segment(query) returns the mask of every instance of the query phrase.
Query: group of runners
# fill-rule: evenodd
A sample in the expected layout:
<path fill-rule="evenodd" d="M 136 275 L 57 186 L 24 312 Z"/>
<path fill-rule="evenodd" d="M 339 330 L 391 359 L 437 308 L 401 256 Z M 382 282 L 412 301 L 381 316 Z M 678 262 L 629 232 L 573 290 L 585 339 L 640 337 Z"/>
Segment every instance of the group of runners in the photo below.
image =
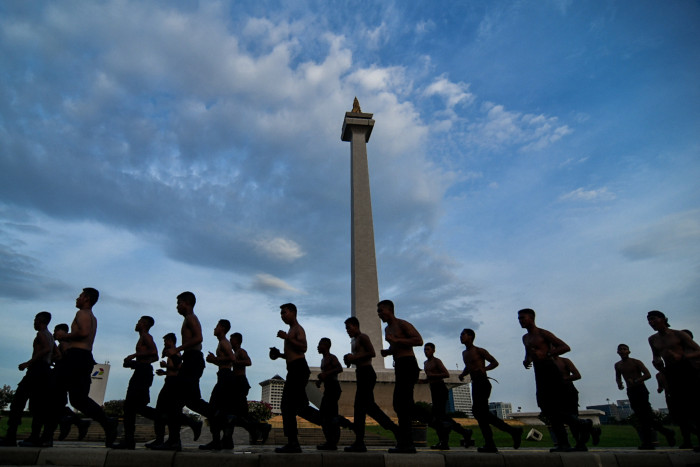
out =
<path fill-rule="evenodd" d="M 88 396 L 93 365 L 92 349 L 98 324 L 92 310 L 100 294 L 93 288 L 85 288 L 76 301 L 77 312 L 69 331 L 67 324 L 56 326 L 52 335 L 48 328 L 51 316 L 47 311 L 36 315 L 32 358 L 18 367 L 27 371 L 14 394 L 6 436 L 0 440 L 0 446 L 17 446 L 17 430 L 27 400 L 33 416 L 31 434 L 20 446 L 52 446 L 55 429 L 60 426 L 59 439 L 64 439 L 74 423 L 82 440 L 90 423 L 67 408 L 67 395 L 73 407 L 103 426 L 107 448 L 135 449 L 135 422 L 137 413 L 154 421 L 156 439 L 144 446 L 154 450 L 181 450 L 180 428 L 189 425 L 196 441 L 201 434 L 202 422 L 183 413 L 184 406 L 208 419 L 213 441 L 198 447 L 204 450 L 234 449 L 233 430 L 237 426 L 247 429 L 252 440 L 266 441 L 272 426 L 252 419 L 248 414 L 246 369 L 252 361 L 242 346 L 241 333 L 226 334 L 232 329 L 229 321 L 221 318 L 213 331 L 218 340 L 216 352 L 202 355 L 202 327 L 194 311 L 196 295 L 186 291 L 177 296 L 177 311 L 183 318 L 180 346 L 174 333 L 165 334 L 161 365 L 155 373 L 166 377 L 155 407 L 149 407 L 149 393 L 154 377 L 153 364 L 160 359 L 150 331 L 155 319 L 143 315 L 134 327 L 139 336 L 134 353 L 124 358 L 124 366 L 133 370 L 124 402 L 124 436 L 117 444 L 117 419 L 111 418 Z M 425 343 L 413 324 L 396 317 L 393 302 L 385 299 L 377 304 L 378 317 L 386 324 L 384 332 L 388 348 L 379 350 L 379 357 L 393 356 L 395 374 L 393 400 L 396 423 L 375 403 L 374 392 L 377 376 L 371 360 L 378 357 L 369 337 L 362 332 L 357 317 L 345 319 L 345 328 L 351 340 L 351 352 L 341 358 L 347 367 L 355 366 L 356 387 L 352 422 L 337 413 L 341 390 L 338 375 L 344 370 L 338 358 L 330 352 L 332 342 L 324 336 L 316 348 L 323 358 L 316 386 L 325 388 L 319 409 L 309 405 L 306 389 L 311 373 L 305 357 L 308 347 L 305 331 L 297 319 L 297 307 L 290 302 L 280 306 L 281 320 L 290 327 L 276 334 L 284 342 L 282 350 L 271 346 L 269 358 L 286 360 L 287 372 L 281 402 L 283 431 L 288 443 L 274 450 L 279 453 L 302 453 L 298 437 L 297 415 L 321 426 L 326 441 L 316 446 L 318 450 L 338 450 L 341 428 L 353 430 L 356 440 L 344 448 L 344 452 L 365 452 L 365 422 L 368 415 L 396 437 L 396 445 L 389 453 L 416 453 L 411 426 L 415 417 L 414 384 L 429 383 L 432 400 L 432 413 L 427 422 L 437 431 L 439 442 L 430 448 L 448 450 L 450 431 L 459 433 L 461 446 L 473 447 L 472 431 L 455 422 L 446 412 L 448 370 L 435 355 L 435 344 Z M 589 440 L 597 446 L 602 431 L 589 420 L 578 417 L 578 393 L 572 382 L 581 377 L 572 361 L 561 356 L 571 350 L 567 344 L 550 332 L 536 326 L 533 309 L 518 310 L 519 325 L 524 329 L 525 369 L 534 368 L 537 403 L 550 426 L 556 446 L 551 451 L 586 451 Z M 665 390 L 670 412 L 680 426 L 684 439 L 682 447 L 692 447 L 690 434 L 698 434 L 700 379 L 700 349 L 689 333 L 670 329 L 666 317 L 660 311 L 651 311 L 646 318 L 656 333 L 649 338 L 661 388 Z M 460 335 L 464 368 L 458 379 L 471 378 L 472 410 L 485 441 L 477 452 L 497 453 L 491 425 L 511 435 L 513 448 L 519 449 L 524 430 L 507 424 L 488 409 L 491 386 L 487 373 L 500 364 L 487 350 L 474 345 L 476 335 L 473 329 L 464 329 Z M 643 363 L 629 357 L 629 348 L 623 343 L 617 348 L 621 359 L 615 366 L 617 384 L 621 390 L 626 383 L 630 401 L 640 423 L 641 449 L 654 449 L 653 429 L 663 433 L 672 447 L 675 443 L 674 432 L 655 423 L 644 382 L 651 377 Z M 202 399 L 199 383 L 207 362 L 217 367 L 217 380 L 208 402 Z M 419 379 L 420 369 L 413 349 L 423 345 L 425 379 Z M 575 444 L 571 446 L 566 429 L 567 424 Z"/>

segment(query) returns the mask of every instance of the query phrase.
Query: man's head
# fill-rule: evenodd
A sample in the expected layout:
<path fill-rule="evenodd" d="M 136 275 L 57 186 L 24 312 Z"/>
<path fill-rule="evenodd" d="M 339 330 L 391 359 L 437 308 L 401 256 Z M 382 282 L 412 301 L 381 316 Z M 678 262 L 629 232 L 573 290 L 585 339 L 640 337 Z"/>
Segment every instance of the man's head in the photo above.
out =
<path fill-rule="evenodd" d="M 360 331 L 360 324 L 357 318 L 353 316 L 345 320 L 345 325 L 346 331 L 349 337 L 353 338 L 359 336 L 361 332 Z"/>
<path fill-rule="evenodd" d="M 535 311 L 529 308 L 525 308 L 518 311 L 518 320 L 522 328 L 526 328 L 530 325 L 535 323 Z"/>
<path fill-rule="evenodd" d="M 242 344 L 242 334 L 238 332 L 235 332 L 230 335 L 230 342 L 233 348 L 239 348 Z"/>
<path fill-rule="evenodd" d="M 177 342 L 177 337 L 175 333 L 169 333 L 163 336 L 164 342 L 164 346 L 167 348 L 175 347 Z"/>
<path fill-rule="evenodd" d="M 433 342 L 429 342 L 424 345 L 424 353 L 427 358 L 431 358 L 434 354 L 435 350 L 435 346 Z"/>
<path fill-rule="evenodd" d="M 135 331 L 139 332 L 143 330 L 144 331 L 148 331 L 154 324 L 154 320 L 151 316 L 147 316 L 145 315 L 140 318 L 135 327 Z"/>
<path fill-rule="evenodd" d="M 91 288 L 84 288 L 82 292 L 76 300 L 76 307 L 80 309 L 88 309 L 93 307 L 97 302 L 99 298 L 99 293 L 97 289 Z"/>
<path fill-rule="evenodd" d="M 67 323 L 58 323 L 54 328 L 54 333 L 56 333 L 58 331 L 69 332 L 69 327 Z"/>
<path fill-rule="evenodd" d="M 285 324 L 289 324 L 293 323 L 296 319 L 297 315 L 297 310 L 296 306 L 292 303 L 287 303 L 280 306 L 280 314 L 281 318 Z"/>
<path fill-rule="evenodd" d="M 331 342 L 330 338 L 324 337 L 322 338 L 321 338 L 317 347 L 318 353 L 321 354 L 325 354 L 329 352 L 331 347 Z"/>
<path fill-rule="evenodd" d="M 377 312 L 379 317 L 383 322 L 387 322 L 394 317 L 394 303 L 390 300 L 381 300 L 377 305 Z"/>
<path fill-rule="evenodd" d="M 225 319 L 221 319 L 217 324 L 214 331 L 214 335 L 218 337 L 220 337 L 224 336 L 230 331 L 231 325 L 229 320 Z"/>
<path fill-rule="evenodd" d="M 43 311 L 38 313 L 35 317 L 34 322 L 34 330 L 46 329 L 51 319 L 51 315 L 48 311 Z"/>
<path fill-rule="evenodd" d="M 188 312 L 192 312 L 196 303 L 196 297 L 192 292 L 186 291 L 177 296 L 177 310 L 179 314 L 184 315 L 188 313 Z"/>
<path fill-rule="evenodd" d="M 663 328 L 668 328 L 669 326 L 668 320 L 664 313 L 657 310 L 653 310 L 648 312 L 647 317 L 648 323 L 656 332 Z"/>
<path fill-rule="evenodd" d="M 466 328 L 461 332 L 460 337 L 460 342 L 465 345 L 472 345 L 475 338 L 475 333 L 472 329 Z"/>
<path fill-rule="evenodd" d="M 623 359 L 627 359 L 625 358 L 629 357 L 630 351 L 629 346 L 623 343 L 622 343 L 617 346 L 617 354 Z"/>

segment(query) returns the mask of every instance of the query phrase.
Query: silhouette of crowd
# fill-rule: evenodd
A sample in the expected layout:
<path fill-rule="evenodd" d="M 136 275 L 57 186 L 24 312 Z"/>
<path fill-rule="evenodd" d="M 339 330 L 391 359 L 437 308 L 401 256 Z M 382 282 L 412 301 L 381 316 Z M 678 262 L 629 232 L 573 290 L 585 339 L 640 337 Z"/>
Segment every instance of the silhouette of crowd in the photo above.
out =
<path fill-rule="evenodd" d="M 227 319 L 220 319 L 212 332 L 218 340 L 217 349 L 204 357 L 202 327 L 194 311 L 196 299 L 192 291 L 177 295 L 177 311 L 183 318 L 179 343 L 176 333 L 165 334 L 161 356 L 150 332 L 156 321 L 150 316 L 141 316 L 134 328 L 139 337 L 134 352 L 124 357 L 123 366 L 133 370 L 124 399 L 124 437 L 117 443 L 117 422 L 89 397 L 93 360 L 92 349 L 97 331 L 97 320 L 92 311 L 100 295 L 95 288 L 85 288 L 76 300 L 77 313 L 71 325 L 57 324 L 52 335 L 48 328 L 52 315 L 44 310 L 35 316 L 32 358 L 17 367 L 26 372 L 13 395 L 5 437 L 0 439 L 0 446 L 17 446 L 17 432 L 27 401 L 32 415 L 31 435 L 18 443 L 25 447 L 52 447 L 56 429 L 64 440 L 74 424 L 82 441 L 92 420 L 104 428 L 106 448 L 135 449 L 135 426 L 137 413 L 154 421 L 155 439 L 144 446 L 153 450 L 181 451 L 180 429 L 188 425 L 197 441 L 202 431 L 203 423 L 183 413 L 184 406 L 208 420 L 213 441 L 198 447 L 203 450 L 234 449 L 233 429 L 240 426 L 249 432 L 251 440 L 266 441 L 272 426 L 254 419 L 248 413 L 246 368 L 252 364 L 249 354 L 242 348 L 243 336 L 238 331 L 228 335 L 232 326 Z M 331 351 L 332 342 L 326 336 L 320 339 L 316 350 L 323 356 L 316 386 L 325 388 L 319 409 L 310 405 L 305 391 L 311 374 L 305 357 L 308 347 L 305 329 L 299 324 L 296 305 L 287 303 L 280 306 L 280 318 L 290 328 L 276 332 L 283 341 L 282 350 L 271 346 L 268 357 L 285 360 L 287 371 L 281 402 L 283 430 L 288 442 L 274 451 L 281 453 L 302 453 L 298 437 L 297 415 L 321 426 L 326 441 L 316 447 L 320 450 L 338 450 L 341 429 L 353 430 L 356 439 L 344 452 L 366 452 L 365 425 L 367 415 L 393 434 L 397 442 L 389 453 L 416 453 L 411 428 L 415 417 L 414 384 L 429 384 L 433 404 L 429 424 L 436 430 L 439 442 L 430 448 L 448 451 L 450 431 L 458 433 L 465 448 L 473 447 L 472 431 L 458 424 L 445 411 L 448 390 L 445 381 L 451 375 L 437 356 L 434 343 L 425 343 L 413 324 L 396 317 L 392 301 L 384 300 L 377 304 L 377 315 L 385 325 L 386 349 L 379 349 L 379 357 L 393 356 L 395 377 L 393 407 L 398 422 L 388 417 L 373 399 L 377 377 L 371 360 L 378 357 L 369 337 L 362 332 L 357 317 L 345 319 L 345 329 L 351 341 L 351 352 L 341 357 L 346 366 L 355 368 L 356 389 L 352 422 L 337 413 L 341 389 L 338 377 L 344 367 Z M 602 432 L 588 419 L 579 418 L 578 392 L 572 382 L 582 378 L 572 361 L 562 356 L 571 348 L 551 332 L 535 325 L 535 311 L 528 308 L 517 311 L 518 324 L 527 331 L 522 340 L 525 348 L 524 368 L 534 368 L 537 404 L 551 428 L 555 452 L 586 451 L 589 442 L 597 446 Z M 700 348 L 689 331 L 674 331 L 662 311 L 649 311 L 647 321 L 655 332 L 649 339 L 659 392 L 664 391 L 672 417 L 679 426 L 683 439 L 680 448 L 692 448 L 692 435 L 698 436 L 700 409 Z M 473 412 L 485 442 L 476 451 L 486 453 L 498 453 L 491 426 L 510 434 L 514 450 L 520 448 L 523 428 L 508 425 L 489 411 L 491 384 L 487 373 L 500 364 L 486 349 L 475 346 L 476 332 L 465 328 L 460 335 L 464 368 L 458 379 L 471 378 Z M 637 416 L 642 449 L 654 449 L 654 430 L 665 436 L 670 447 L 675 445 L 675 432 L 661 425 L 653 416 L 645 381 L 652 377 L 643 362 L 629 357 L 630 349 L 626 344 L 618 345 L 619 362 L 615 363 L 615 378 L 620 391 L 626 388 L 632 409 Z M 217 379 L 208 401 L 203 400 L 199 383 L 207 362 L 217 368 Z M 154 374 L 165 378 L 154 408 L 149 405 Z M 413 349 L 423 345 L 425 379 L 419 379 L 420 369 Z M 82 419 L 68 407 L 69 403 L 87 417 Z M 574 443 L 571 447 L 567 425 Z"/>

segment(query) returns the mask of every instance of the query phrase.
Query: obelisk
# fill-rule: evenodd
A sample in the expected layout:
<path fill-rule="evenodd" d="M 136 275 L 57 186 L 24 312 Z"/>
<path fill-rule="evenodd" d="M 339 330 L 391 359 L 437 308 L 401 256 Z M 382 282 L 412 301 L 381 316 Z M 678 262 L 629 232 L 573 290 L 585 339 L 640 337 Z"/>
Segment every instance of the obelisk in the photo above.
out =
<path fill-rule="evenodd" d="M 359 320 L 362 332 L 368 335 L 378 356 L 373 361 L 374 370 L 384 370 L 384 359 L 379 355 L 383 345 L 381 322 L 376 312 L 379 299 L 374 238 L 367 152 L 367 145 L 375 122 L 371 113 L 362 113 L 357 98 L 355 97 L 352 111 L 345 114 L 342 130 L 341 141 L 350 142 L 351 150 L 351 314 Z"/>

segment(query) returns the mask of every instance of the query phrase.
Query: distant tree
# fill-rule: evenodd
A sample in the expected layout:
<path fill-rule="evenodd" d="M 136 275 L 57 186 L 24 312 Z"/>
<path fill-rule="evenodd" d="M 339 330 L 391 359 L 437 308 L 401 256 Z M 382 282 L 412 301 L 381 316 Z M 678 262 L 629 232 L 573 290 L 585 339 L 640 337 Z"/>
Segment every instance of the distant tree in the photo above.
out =
<path fill-rule="evenodd" d="M 14 396 L 14 390 L 12 390 L 11 386 L 7 385 L 3 385 L 0 389 L 0 409 L 4 409 L 11 403 Z"/>
<path fill-rule="evenodd" d="M 452 412 L 448 412 L 447 415 L 452 418 L 469 418 L 468 414 L 462 411 L 457 410 L 457 411 Z"/>
<path fill-rule="evenodd" d="M 112 400 L 104 403 L 104 410 L 106 415 L 110 417 L 123 417 L 124 413 L 124 400 Z"/>

